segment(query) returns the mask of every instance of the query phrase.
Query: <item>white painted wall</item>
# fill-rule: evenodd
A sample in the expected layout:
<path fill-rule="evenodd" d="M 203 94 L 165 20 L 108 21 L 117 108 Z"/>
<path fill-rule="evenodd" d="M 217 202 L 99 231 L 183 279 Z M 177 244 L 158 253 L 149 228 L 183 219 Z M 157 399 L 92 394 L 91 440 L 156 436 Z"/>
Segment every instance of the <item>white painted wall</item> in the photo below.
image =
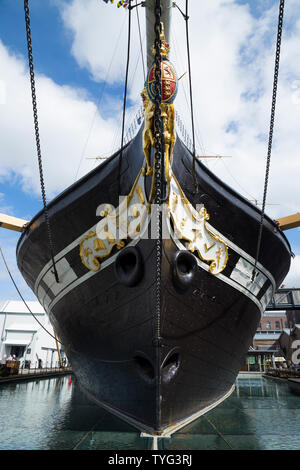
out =
<path fill-rule="evenodd" d="M 21 367 L 25 367 L 25 359 L 30 362 L 30 368 L 39 367 L 39 360 L 42 360 L 42 367 L 51 367 L 59 366 L 59 359 L 55 339 L 50 336 L 35 319 L 28 310 L 23 301 L 15 301 L 9 300 L 0 305 L 0 359 L 3 359 L 5 354 L 17 354 L 17 359 L 21 361 Z M 53 329 L 47 315 L 38 301 L 31 301 L 27 303 L 32 312 L 38 320 L 48 332 L 54 335 Z M 62 351 L 62 358 L 66 357 Z"/>

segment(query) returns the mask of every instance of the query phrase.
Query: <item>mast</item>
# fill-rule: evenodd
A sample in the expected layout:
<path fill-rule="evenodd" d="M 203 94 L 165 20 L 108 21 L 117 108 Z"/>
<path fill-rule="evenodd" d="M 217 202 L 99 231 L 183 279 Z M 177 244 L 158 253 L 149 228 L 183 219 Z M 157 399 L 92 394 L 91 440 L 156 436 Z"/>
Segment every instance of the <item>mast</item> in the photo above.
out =
<path fill-rule="evenodd" d="M 146 27 L 147 49 L 147 69 L 149 70 L 154 60 L 154 58 L 151 49 L 154 43 L 155 39 L 154 24 L 155 26 L 155 0 L 145 0 L 146 14 Z M 161 20 L 164 25 L 165 38 L 168 43 L 170 42 L 170 30 L 171 16 L 172 0 L 161 0 Z"/>

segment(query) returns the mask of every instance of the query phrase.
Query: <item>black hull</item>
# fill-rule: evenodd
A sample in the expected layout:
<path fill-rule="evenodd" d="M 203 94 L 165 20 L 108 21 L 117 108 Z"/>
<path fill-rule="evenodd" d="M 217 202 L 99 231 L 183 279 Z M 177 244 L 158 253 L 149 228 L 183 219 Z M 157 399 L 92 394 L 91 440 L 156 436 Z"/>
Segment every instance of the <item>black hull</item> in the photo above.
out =
<path fill-rule="evenodd" d="M 139 281 L 133 286 L 125 285 L 116 273 L 116 259 L 121 250 L 114 248 L 99 272 L 92 272 L 84 266 L 79 255 L 79 239 L 97 222 L 96 210 L 100 203 L 110 203 L 117 207 L 119 203 L 117 180 L 118 153 L 55 199 L 48 207 L 54 234 L 57 266 L 62 279 L 58 286 L 54 280 L 49 259 L 48 241 L 42 212 L 37 215 L 20 238 L 17 249 L 18 266 L 25 279 L 44 305 L 66 352 L 81 386 L 95 401 L 146 432 L 162 432 L 169 429 L 215 404 L 230 393 L 244 357 L 251 343 L 262 313 L 274 290 L 281 284 L 290 267 L 290 247 L 285 237 L 272 220 L 265 218 L 259 264 L 262 282 L 255 290 L 238 270 L 240 263 L 250 269 L 254 261 L 261 212 L 225 185 L 198 162 L 196 168 L 200 194 L 193 194 L 192 163 L 191 154 L 178 138 L 174 148 L 172 169 L 183 191 L 193 206 L 202 202 L 210 215 L 210 223 L 224 238 L 228 246 L 228 262 L 223 272 L 215 277 L 207 270 L 207 263 L 198 258 L 193 278 L 182 289 L 174 277 L 175 253 L 187 251 L 184 242 L 171 237 L 163 241 L 161 300 L 160 343 L 157 342 L 156 323 L 156 255 L 155 240 L 137 240 L 129 242 L 141 256 L 141 269 Z M 121 194 L 128 194 L 144 161 L 140 134 L 124 149 L 121 176 Z M 146 179 L 147 194 L 150 194 L 151 178 Z"/>

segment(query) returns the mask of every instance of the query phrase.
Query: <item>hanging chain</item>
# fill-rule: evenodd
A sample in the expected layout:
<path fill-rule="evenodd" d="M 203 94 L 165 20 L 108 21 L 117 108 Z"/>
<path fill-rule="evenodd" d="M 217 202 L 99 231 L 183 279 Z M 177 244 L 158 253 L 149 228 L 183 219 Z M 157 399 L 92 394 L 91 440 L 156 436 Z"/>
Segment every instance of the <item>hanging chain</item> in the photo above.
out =
<path fill-rule="evenodd" d="M 46 200 L 45 186 L 44 181 L 42 163 L 41 149 L 40 145 L 39 128 L 38 121 L 37 104 L 35 86 L 35 81 L 33 60 L 31 36 L 30 19 L 29 11 L 28 0 L 24 0 L 25 21 L 26 25 L 27 44 L 28 52 L 28 56 L 30 76 L 31 88 L 33 111 L 36 144 L 38 159 L 40 182 L 44 211 L 49 243 L 50 251 L 53 267 L 56 282 L 59 282 L 58 274 L 56 268 L 54 258 L 54 246 L 53 241 Z"/>
<path fill-rule="evenodd" d="M 160 327 L 161 305 L 161 268 L 162 246 L 162 215 L 161 211 L 162 193 L 162 165 L 163 153 L 162 142 L 163 124 L 161 114 L 161 99 L 162 95 L 161 74 L 161 40 L 160 36 L 161 30 L 161 4 L 160 0 L 155 0 L 155 23 L 154 27 L 155 33 L 155 41 L 154 45 L 155 51 L 155 79 L 154 86 L 155 94 L 154 129 L 155 146 L 154 144 L 154 157 L 155 193 L 155 208 L 157 229 L 156 236 L 156 318 L 156 322 L 155 326 L 156 330 L 156 336 L 155 340 L 158 347 L 160 346 Z"/>
<path fill-rule="evenodd" d="M 161 210 L 162 200 L 162 174 L 163 152 L 162 136 L 163 132 L 163 121 L 161 115 L 161 102 L 162 94 L 161 71 L 161 41 L 160 37 L 161 29 L 161 4 L 160 0 L 155 0 L 155 41 L 154 45 L 155 53 L 155 75 L 154 90 L 155 100 L 154 123 L 154 137 L 155 141 L 154 150 L 154 168 L 155 190 L 155 215 L 157 227 L 156 234 L 156 291 L 154 321 L 155 335 L 153 339 L 156 350 L 156 413 L 157 427 L 160 427 L 161 418 L 160 393 L 161 376 L 160 372 L 161 362 L 161 316 L 161 273 L 162 251 L 162 214 Z"/>
<path fill-rule="evenodd" d="M 265 210 L 267 192 L 269 176 L 272 145 L 274 124 L 276 103 L 279 69 L 280 53 L 282 32 L 284 9 L 284 0 L 280 0 L 279 11 L 278 24 L 277 39 L 276 48 L 275 65 L 274 72 L 273 89 L 271 111 L 270 125 L 266 167 L 264 187 L 263 199 L 261 216 L 257 246 L 254 269 L 252 275 L 252 281 L 254 281 L 255 275 L 256 266 L 258 261 L 260 251 Z"/>
<path fill-rule="evenodd" d="M 17 292 L 25 305 L 30 313 L 37 322 L 46 332 L 50 336 L 61 344 L 63 344 L 61 342 L 57 340 L 57 338 L 50 333 L 37 318 L 28 305 L 21 293 L 14 279 L 8 266 L 5 258 L 1 248 L 0 249 L 0 253 L 5 266 L 11 280 Z"/>

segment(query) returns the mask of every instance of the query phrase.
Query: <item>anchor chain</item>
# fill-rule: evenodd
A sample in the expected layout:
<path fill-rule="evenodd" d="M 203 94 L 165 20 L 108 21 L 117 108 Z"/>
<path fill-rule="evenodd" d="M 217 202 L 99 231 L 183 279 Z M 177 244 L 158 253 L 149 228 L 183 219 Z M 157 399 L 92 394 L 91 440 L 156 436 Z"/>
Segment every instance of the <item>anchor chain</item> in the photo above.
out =
<path fill-rule="evenodd" d="M 24 0 L 25 19 L 27 40 L 28 56 L 30 76 L 31 89 L 32 99 L 33 113 L 35 133 L 38 161 L 40 180 L 41 191 L 44 209 L 44 212 L 47 230 L 51 258 L 53 266 L 53 273 L 57 283 L 59 280 L 54 258 L 54 246 L 49 218 L 48 210 L 46 200 L 45 184 L 44 182 L 41 151 L 38 120 L 37 105 L 35 86 L 35 81 L 33 60 L 32 47 L 31 35 L 30 20 L 28 0 Z"/>
<path fill-rule="evenodd" d="M 160 328 L 161 306 L 161 268 L 162 246 L 162 215 L 161 211 L 162 195 L 162 172 L 163 148 L 162 144 L 163 124 L 161 114 L 161 99 L 162 95 L 161 76 L 161 40 L 160 36 L 161 30 L 161 4 L 160 0 L 156 0 L 155 5 L 155 23 L 154 27 L 155 33 L 155 41 L 154 45 L 155 53 L 155 80 L 154 84 L 155 96 L 154 127 L 154 137 L 155 141 L 154 150 L 154 166 L 155 188 L 155 208 L 157 229 L 156 232 L 156 319 L 155 330 L 156 335 L 155 340 L 157 346 L 160 346 Z"/>
<path fill-rule="evenodd" d="M 163 153 L 163 143 L 162 139 L 163 129 L 163 123 L 161 115 L 161 101 L 162 95 L 161 72 L 161 40 L 160 36 L 161 30 L 161 4 L 160 0 L 155 0 L 155 41 L 154 45 L 155 53 L 155 78 L 154 87 L 155 93 L 154 128 L 154 137 L 155 141 L 154 148 L 154 164 L 155 198 L 154 196 L 155 208 L 156 236 L 156 291 L 154 319 L 154 335 L 153 342 L 156 349 L 156 413 L 157 427 L 159 427 L 161 419 L 160 398 L 160 391 L 161 377 L 160 373 L 161 357 L 161 278 L 162 244 L 162 214 L 161 210 L 162 198 L 162 175 Z"/>
<path fill-rule="evenodd" d="M 262 208 L 256 252 L 254 268 L 252 274 L 252 282 L 254 281 L 256 270 L 258 260 L 260 251 L 262 236 L 263 225 L 265 213 L 265 209 L 267 192 L 269 176 L 271 156 L 273 135 L 274 124 L 278 82 L 279 70 L 280 53 L 284 10 L 284 6 L 285 0 L 280 0 L 279 10 L 278 25 L 276 48 L 275 62 L 274 73 L 273 88 L 271 110 L 270 124 L 267 156 L 265 176 L 263 198 Z"/>

